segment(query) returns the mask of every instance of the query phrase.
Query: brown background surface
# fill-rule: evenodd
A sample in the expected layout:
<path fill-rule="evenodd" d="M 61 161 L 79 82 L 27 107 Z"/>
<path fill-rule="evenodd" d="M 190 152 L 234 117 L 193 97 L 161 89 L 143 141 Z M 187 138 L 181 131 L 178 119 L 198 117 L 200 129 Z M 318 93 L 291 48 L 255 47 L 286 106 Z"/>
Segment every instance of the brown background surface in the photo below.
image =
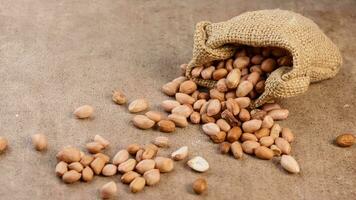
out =
<path fill-rule="evenodd" d="M 97 189 L 110 180 L 118 182 L 118 199 L 356 199 L 356 146 L 346 149 L 335 147 L 331 142 L 338 133 L 349 131 L 356 132 L 356 24 L 356 1 L 290 1 L 226 0 L 222 1 L 204 0 L 195 1 L 81 0 L 0 0 L 0 134 L 9 139 L 10 149 L 0 156 L 0 199 L 98 199 Z M 282 101 L 282 105 L 290 110 L 290 118 L 281 124 L 293 129 L 297 138 L 293 145 L 293 153 L 303 170 L 297 175 L 288 175 L 274 162 L 262 161 L 246 155 L 243 160 L 236 160 L 231 157 L 219 155 L 217 148 L 200 130 L 198 126 L 193 125 L 169 135 L 172 144 L 170 149 L 161 153 L 166 155 L 179 146 L 188 145 L 192 156 L 201 154 L 209 161 L 211 168 L 207 173 L 199 174 L 188 169 L 183 162 L 177 163 L 174 172 L 163 175 L 160 184 L 134 195 L 128 191 L 128 187 L 119 182 L 119 176 L 109 178 L 97 177 L 90 183 L 63 184 L 54 174 L 56 152 L 65 145 L 75 145 L 82 148 L 96 133 L 110 139 L 112 146 L 106 153 L 112 155 L 118 150 L 133 142 L 145 143 L 162 134 L 154 130 L 142 131 L 134 128 L 130 122 L 131 117 L 126 108 L 115 105 L 111 100 L 111 90 L 121 86 L 131 100 L 141 97 L 149 99 L 152 109 L 157 109 L 160 102 L 168 98 L 159 91 L 163 84 L 179 75 L 178 65 L 188 61 L 191 56 L 194 25 L 203 19 L 217 22 L 226 20 L 245 11 L 276 8 L 293 10 L 313 19 L 340 48 L 344 58 L 344 64 L 339 74 L 333 79 L 312 85 L 306 94 Z M 45 154 L 34 151 L 30 142 L 30 135 L 41 131 L 48 135 L 50 148 Z M 71 114 L 73 109 L 83 104 L 92 104 L 96 110 L 94 119 L 78 121 Z M 191 182 L 201 175 L 209 180 L 209 192 L 201 197 L 194 195 L 190 189 Z"/>

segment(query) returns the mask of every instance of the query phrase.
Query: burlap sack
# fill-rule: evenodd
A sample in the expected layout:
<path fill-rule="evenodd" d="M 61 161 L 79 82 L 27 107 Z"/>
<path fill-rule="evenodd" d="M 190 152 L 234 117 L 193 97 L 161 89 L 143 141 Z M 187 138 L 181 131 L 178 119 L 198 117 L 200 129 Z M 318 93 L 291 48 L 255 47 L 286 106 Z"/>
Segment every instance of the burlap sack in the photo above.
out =
<path fill-rule="evenodd" d="M 215 23 L 205 21 L 197 23 L 194 38 L 193 58 L 189 63 L 186 72 L 186 76 L 194 81 L 199 85 L 211 88 L 215 85 L 215 81 L 191 77 L 191 70 L 195 67 L 204 65 L 215 60 L 224 60 L 233 56 L 237 45 L 246 45 L 258 47 L 262 47 L 271 46 L 283 48 L 289 51 L 293 57 L 293 67 L 282 67 L 272 72 L 266 81 L 265 92 L 254 102 L 254 106 L 257 107 L 272 99 L 291 97 L 305 92 L 308 88 L 309 84 L 315 82 L 330 78 L 336 75 L 342 63 L 342 58 L 338 49 L 332 42 L 319 28 L 313 21 L 299 14 L 290 11 L 280 10 L 265 10 L 249 12 L 244 13 L 225 22 Z"/>

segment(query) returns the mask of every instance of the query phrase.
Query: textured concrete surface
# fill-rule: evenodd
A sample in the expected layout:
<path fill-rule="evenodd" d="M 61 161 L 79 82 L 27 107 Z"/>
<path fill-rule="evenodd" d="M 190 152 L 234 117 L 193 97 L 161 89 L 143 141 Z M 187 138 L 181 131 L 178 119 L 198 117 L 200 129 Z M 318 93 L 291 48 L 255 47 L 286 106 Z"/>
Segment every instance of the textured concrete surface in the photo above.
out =
<path fill-rule="evenodd" d="M 208 0 L 184 1 L 94 0 L 0 0 L 0 135 L 7 137 L 10 144 L 9 150 L 0 156 L 0 199 L 98 199 L 97 189 L 111 179 L 118 183 L 118 199 L 354 199 L 356 195 L 356 146 L 346 149 L 336 147 L 331 143 L 334 137 L 344 131 L 356 131 L 356 26 L 356 1 L 309 1 L 305 0 L 297 1 L 228 0 L 218 1 Z M 128 187 L 119 183 L 119 176 L 109 178 L 97 177 L 90 183 L 63 184 L 54 174 L 56 152 L 65 145 L 74 145 L 82 148 L 95 134 L 100 134 L 111 140 L 113 146 L 106 152 L 111 155 L 132 142 L 145 143 L 162 134 L 154 130 L 144 131 L 135 129 L 129 122 L 131 117 L 126 108 L 118 106 L 111 102 L 111 89 L 122 87 L 131 100 L 140 97 L 148 98 L 155 110 L 161 101 L 168 98 L 160 92 L 161 85 L 179 75 L 178 65 L 191 59 L 193 28 L 198 21 L 205 20 L 216 22 L 226 20 L 245 11 L 276 8 L 293 10 L 313 19 L 340 48 L 344 58 L 344 64 L 339 74 L 333 79 L 312 85 L 306 94 L 282 101 L 283 106 L 291 110 L 290 118 L 281 124 L 293 128 L 297 138 L 293 146 L 293 154 L 300 163 L 302 171 L 299 175 L 288 175 L 274 162 L 263 161 L 248 156 L 238 161 L 228 156 L 219 155 L 216 145 L 212 144 L 196 125 L 181 129 L 168 136 L 172 142 L 172 148 L 161 153 L 165 155 L 181 145 L 188 145 L 192 155 L 202 155 L 210 162 L 211 168 L 207 173 L 199 174 L 191 171 L 183 163 L 177 163 L 175 172 L 163 175 L 159 186 L 146 188 L 144 192 L 133 195 L 128 191 Z M 41 131 L 48 135 L 50 148 L 45 154 L 34 151 L 30 142 L 30 135 Z M 73 109 L 83 104 L 92 104 L 96 110 L 94 119 L 79 121 L 71 116 Z M 201 175 L 209 180 L 209 192 L 201 197 L 194 195 L 190 189 L 191 182 Z"/>

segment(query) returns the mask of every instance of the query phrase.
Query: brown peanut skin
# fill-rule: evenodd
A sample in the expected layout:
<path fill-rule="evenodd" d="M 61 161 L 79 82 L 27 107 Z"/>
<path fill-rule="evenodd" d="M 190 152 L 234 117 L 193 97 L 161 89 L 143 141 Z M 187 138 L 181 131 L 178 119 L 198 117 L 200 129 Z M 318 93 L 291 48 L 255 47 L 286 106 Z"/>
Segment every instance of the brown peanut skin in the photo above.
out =
<path fill-rule="evenodd" d="M 349 147 L 353 145 L 356 141 L 356 137 L 353 134 L 347 133 L 343 134 L 342 134 L 337 137 L 335 141 L 336 144 L 341 147 Z"/>
<path fill-rule="evenodd" d="M 207 190 L 208 184 L 207 186 L 207 181 L 203 178 L 200 178 L 196 179 L 193 183 L 192 188 L 193 186 L 193 190 L 195 193 L 200 195 L 201 194 L 205 191 Z"/>

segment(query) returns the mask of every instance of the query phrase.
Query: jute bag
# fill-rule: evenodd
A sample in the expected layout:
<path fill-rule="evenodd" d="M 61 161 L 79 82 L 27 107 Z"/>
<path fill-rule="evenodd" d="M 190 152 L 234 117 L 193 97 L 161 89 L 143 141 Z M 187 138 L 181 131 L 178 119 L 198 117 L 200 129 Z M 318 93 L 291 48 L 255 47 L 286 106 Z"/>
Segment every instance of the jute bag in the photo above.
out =
<path fill-rule="evenodd" d="M 270 46 L 283 48 L 289 51 L 293 58 L 293 67 L 281 67 L 272 72 L 266 81 L 265 91 L 254 103 L 253 107 L 258 107 L 273 99 L 291 97 L 305 92 L 308 88 L 309 84 L 315 82 L 327 79 L 336 75 L 342 63 L 342 58 L 338 49 L 332 42 L 319 28 L 313 21 L 299 14 L 290 11 L 280 10 L 266 10 L 247 12 L 233 18 L 225 22 L 215 23 L 205 21 L 197 23 L 194 38 L 194 46 L 192 59 L 189 63 L 186 72 L 186 76 L 194 81 L 199 85 L 210 88 L 214 87 L 215 81 L 191 77 L 191 72 L 194 67 L 200 66 L 204 66 L 212 61 L 219 60 L 224 60 L 233 56 L 238 45 L 247 45 L 257 47 L 265 47 Z"/>

